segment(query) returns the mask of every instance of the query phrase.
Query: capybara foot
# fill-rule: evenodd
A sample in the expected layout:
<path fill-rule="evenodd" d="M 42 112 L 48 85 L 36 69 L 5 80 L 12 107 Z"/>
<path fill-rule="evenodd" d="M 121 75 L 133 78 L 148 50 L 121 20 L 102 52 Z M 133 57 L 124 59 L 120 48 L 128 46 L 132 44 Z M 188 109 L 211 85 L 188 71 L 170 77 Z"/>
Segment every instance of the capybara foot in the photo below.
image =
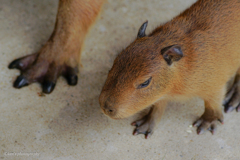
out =
<path fill-rule="evenodd" d="M 201 134 L 205 132 L 207 130 L 211 132 L 213 135 L 216 131 L 217 125 L 218 122 L 219 124 L 219 122 L 223 124 L 223 118 L 221 118 L 213 120 L 207 120 L 202 117 L 200 118 L 196 121 L 193 124 L 194 127 L 197 127 L 197 134 Z"/>
<path fill-rule="evenodd" d="M 226 95 L 226 96 L 223 103 L 224 107 L 225 114 L 226 113 L 228 113 L 234 110 L 235 108 L 238 113 L 240 110 L 240 83 L 239 76 L 238 74 L 234 83 L 231 88 Z"/>
<path fill-rule="evenodd" d="M 136 127 L 133 132 L 133 135 L 144 134 L 146 139 L 147 139 L 152 135 L 154 126 L 155 126 L 154 119 L 150 117 L 152 116 L 150 114 L 143 117 L 143 118 L 136 121 L 131 124 L 132 126 L 136 126 Z"/>
<path fill-rule="evenodd" d="M 21 73 L 20 76 L 18 76 L 13 85 L 16 88 L 21 88 L 30 84 L 34 82 L 38 82 L 42 84 L 42 89 L 44 93 L 51 93 L 53 90 L 56 84 L 57 80 L 60 75 L 63 75 L 66 79 L 68 83 L 68 84 L 73 86 L 77 84 L 78 80 L 78 60 L 76 55 L 72 54 L 66 54 L 60 52 L 62 51 L 56 52 L 51 49 L 53 48 L 48 45 L 42 49 L 40 53 L 33 54 L 17 59 L 10 63 L 9 68 L 10 69 L 19 69 Z"/>

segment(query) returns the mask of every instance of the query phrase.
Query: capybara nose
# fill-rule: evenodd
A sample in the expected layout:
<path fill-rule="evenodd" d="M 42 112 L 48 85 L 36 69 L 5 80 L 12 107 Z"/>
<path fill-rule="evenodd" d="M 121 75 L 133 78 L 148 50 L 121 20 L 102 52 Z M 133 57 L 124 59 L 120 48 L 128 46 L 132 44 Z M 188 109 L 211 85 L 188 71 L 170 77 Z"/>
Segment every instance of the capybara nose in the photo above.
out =
<path fill-rule="evenodd" d="M 104 110 L 105 114 L 108 114 L 113 115 L 115 113 L 115 109 L 111 106 L 106 104 L 101 108 Z"/>

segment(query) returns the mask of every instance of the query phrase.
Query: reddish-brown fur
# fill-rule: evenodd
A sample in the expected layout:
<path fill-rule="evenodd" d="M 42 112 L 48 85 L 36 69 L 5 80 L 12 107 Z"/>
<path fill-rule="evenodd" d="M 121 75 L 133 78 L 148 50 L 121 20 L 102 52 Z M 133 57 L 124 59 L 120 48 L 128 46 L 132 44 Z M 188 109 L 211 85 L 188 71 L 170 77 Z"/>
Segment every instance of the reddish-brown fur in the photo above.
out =
<path fill-rule="evenodd" d="M 212 132 L 214 131 L 216 120 L 223 121 L 222 109 L 221 107 L 226 91 L 226 83 L 234 77 L 240 66 L 240 1 L 236 0 L 200 0 L 184 12 L 169 22 L 155 29 L 152 33 L 147 36 L 137 39 L 118 55 L 109 74 L 100 96 L 100 104 L 105 114 L 115 119 L 128 117 L 152 105 L 161 103 L 161 101 L 182 100 L 193 97 L 199 97 L 203 99 L 205 103 L 205 111 L 200 120 L 195 123 L 198 127 L 198 133 L 205 129 L 212 128 Z M 173 45 L 177 45 L 181 47 L 183 56 L 179 61 L 175 61 L 170 66 L 164 59 L 161 52 L 164 48 Z M 148 79 L 152 77 L 150 85 L 145 88 L 139 89 L 136 87 Z M 162 113 L 166 105 L 155 106 L 155 113 L 160 109 Z M 142 131 L 135 131 L 135 133 L 143 133 L 150 132 L 148 127 L 143 125 L 146 129 Z M 148 119 L 153 119 L 154 112 L 150 114 Z M 150 123 L 147 119 L 145 124 Z"/>

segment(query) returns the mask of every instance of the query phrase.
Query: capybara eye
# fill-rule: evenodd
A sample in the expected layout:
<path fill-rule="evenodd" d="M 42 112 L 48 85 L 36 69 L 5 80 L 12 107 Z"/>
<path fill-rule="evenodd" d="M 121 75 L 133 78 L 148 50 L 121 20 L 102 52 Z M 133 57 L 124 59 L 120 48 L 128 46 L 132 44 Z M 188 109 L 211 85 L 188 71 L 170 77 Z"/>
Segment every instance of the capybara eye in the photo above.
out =
<path fill-rule="evenodd" d="M 148 86 L 150 84 L 152 77 L 150 78 L 146 81 L 138 86 L 138 89 L 144 88 Z"/>

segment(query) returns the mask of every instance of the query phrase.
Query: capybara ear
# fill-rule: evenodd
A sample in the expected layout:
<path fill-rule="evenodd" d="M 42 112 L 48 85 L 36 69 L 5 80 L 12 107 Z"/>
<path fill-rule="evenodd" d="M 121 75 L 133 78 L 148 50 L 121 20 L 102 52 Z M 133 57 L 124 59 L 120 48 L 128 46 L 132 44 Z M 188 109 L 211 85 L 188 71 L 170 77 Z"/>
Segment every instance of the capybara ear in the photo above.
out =
<path fill-rule="evenodd" d="M 178 61 L 183 57 L 183 53 L 180 46 L 178 45 L 173 45 L 168 47 L 167 47 L 161 50 L 161 55 L 162 53 L 163 57 L 168 64 L 169 65 L 171 65 L 174 61 Z"/>
<path fill-rule="evenodd" d="M 147 27 L 148 23 L 148 21 L 147 21 L 143 23 L 138 32 L 137 38 L 141 38 L 146 36 L 145 31 Z"/>

